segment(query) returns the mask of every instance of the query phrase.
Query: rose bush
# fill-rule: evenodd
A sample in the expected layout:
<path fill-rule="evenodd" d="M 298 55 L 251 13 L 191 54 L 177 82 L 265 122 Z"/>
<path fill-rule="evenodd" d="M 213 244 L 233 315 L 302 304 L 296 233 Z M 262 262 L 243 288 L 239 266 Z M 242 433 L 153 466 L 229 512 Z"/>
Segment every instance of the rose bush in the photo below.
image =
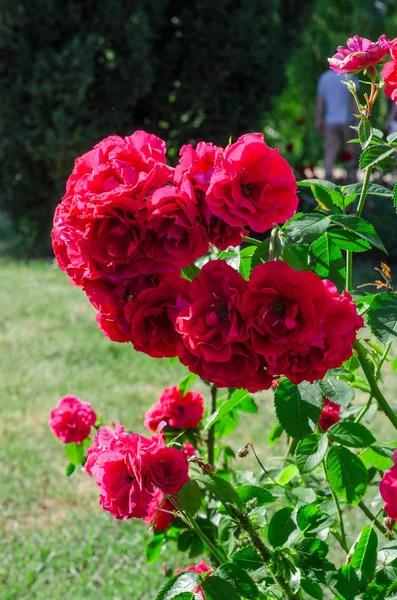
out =
<path fill-rule="evenodd" d="M 349 81 L 361 121 L 357 131 L 363 182 L 346 187 L 312 178 L 298 184 L 310 187 L 318 207 L 310 214 L 297 213 L 297 184 L 289 164 L 258 132 L 244 135 L 224 149 L 205 142 L 182 147 L 176 169 L 167 166 L 165 144 L 156 136 L 140 131 L 126 138 L 109 137 L 77 161 L 54 219 L 53 246 L 59 266 L 82 289 L 97 312 L 98 327 L 113 341 L 131 343 L 136 350 L 157 358 L 177 358 L 188 370 L 179 384 L 166 388 L 158 401 L 147 410 L 143 425 L 155 434 L 150 438 L 126 431 L 119 423 L 101 426 L 91 406 L 72 397 L 63 398 L 51 413 L 50 428 L 66 446 L 69 476 L 80 464 L 98 485 L 100 506 L 117 519 L 141 518 L 147 525 L 146 557 L 151 563 L 177 548 L 190 554 L 185 567 L 182 563 L 158 593 L 156 600 L 288 599 L 392 600 L 395 591 L 396 559 L 394 523 L 397 518 L 396 443 L 377 440 L 369 427 L 378 410 L 397 430 L 397 414 L 381 392 L 382 375 L 397 329 L 397 301 L 389 266 L 383 262 L 378 270 L 383 278 L 354 290 L 352 279 L 353 253 L 386 249 L 373 226 L 361 217 L 367 193 L 393 201 L 393 191 L 370 182 L 373 169 L 393 170 L 397 165 L 395 135 L 385 138 L 370 123 L 373 106 L 383 87 L 375 68 L 382 65 L 386 94 L 394 100 L 396 43 L 381 36 L 377 43 L 355 36 L 329 60 L 331 68 L 343 74 L 366 71 L 371 89 L 362 102 Z M 273 388 L 276 423 L 268 436 L 269 445 L 280 444 L 280 451 L 270 459 L 259 454 L 246 430 L 247 443 L 238 450 L 227 440 L 244 412 L 257 414 L 265 398 L 251 394 Z M 352 512 L 360 531 L 356 540 L 345 516 Z M 256 470 L 237 469 L 237 460 L 251 460 Z M 252 235 L 270 230 L 269 237 L 261 242 Z M 199 376 L 199 392 L 189 389 Z M 99 428 L 92 440 L 90 436 L 92 426 Z M 355 211 L 346 210 L 357 199 Z M 210 398 L 205 410 L 204 395 Z"/>

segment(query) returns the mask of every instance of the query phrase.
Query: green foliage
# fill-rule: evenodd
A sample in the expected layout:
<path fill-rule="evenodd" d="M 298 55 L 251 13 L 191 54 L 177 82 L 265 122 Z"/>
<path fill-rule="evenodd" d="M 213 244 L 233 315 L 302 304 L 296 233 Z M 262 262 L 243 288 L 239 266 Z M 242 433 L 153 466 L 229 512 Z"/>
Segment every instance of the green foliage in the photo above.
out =
<path fill-rule="evenodd" d="M 182 507 L 187 513 L 188 515 L 193 516 L 197 513 L 200 508 L 202 499 L 201 492 L 200 488 L 195 480 L 191 480 L 185 483 L 178 495 L 178 500 Z"/>
<path fill-rule="evenodd" d="M 361 460 L 349 450 L 341 446 L 332 446 L 328 452 L 326 459 L 326 471 L 329 484 L 336 494 L 346 502 L 354 505 L 358 504 L 365 494 L 368 484 L 368 472 Z"/>
<path fill-rule="evenodd" d="M 369 446 L 376 441 L 371 432 L 361 424 L 347 421 L 342 421 L 333 425 L 328 429 L 327 434 L 329 438 L 344 446 L 355 448 L 364 448 Z"/>
<path fill-rule="evenodd" d="M 311 433 L 320 416 L 323 401 L 323 397 L 318 384 L 311 384 L 304 382 L 298 386 L 292 383 L 288 380 L 283 380 L 276 389 L 275 396 L 275 405 L 277 417 L 283 427 L 288 434 L 295 438 L 300 439 Z"/>
<path fill-rule="evenodd" d="M 372 333 L 384 344 L 391 342 L 397 337 L 397 293 L 391 293 L 389 294 L 383 294 L 376 297 L 372 301 L 368 310 L 368 325 L 370 328 Z"/>
<path fill-rule="evenodd" d="M 361 584 L 365 583 L 373 577 L 376 568 L 377 560 L 377 556 L 378 538 L 372 526 L 366 525 L 363 529 L 354 547 L 354 551 L 351 558 L 351 566 L 361 574 Z"/>
<path fill-rule="evenodd" d="M 194 572 L 186 572 L 175 575 L 168 579 L 165 584 L 157 595 L 155 600 L 171 600 L 184 592 L 193 592 L 197 588 L 200 583 L 200 576 Z"/>
<path fill-rule="evenodd" d="M 327 435 L 313 434 L 301 440 L 297 446 L 295 458 L 299 470 L 303 473 L 308 473 L 312 471 L 324 460 L 328 447 L 328 439 Z"/>
<path fill-rule="evenodd" d="M 271 545 L 275 548 L 284 545 L 287 541 L 290 535 L 296 528 L 296 526 L 291 517 L 293 512 L 293 508 L 286 507 L 277 511 L 273 516 L 269 524 L 268 531 L 268 538 Z"/>

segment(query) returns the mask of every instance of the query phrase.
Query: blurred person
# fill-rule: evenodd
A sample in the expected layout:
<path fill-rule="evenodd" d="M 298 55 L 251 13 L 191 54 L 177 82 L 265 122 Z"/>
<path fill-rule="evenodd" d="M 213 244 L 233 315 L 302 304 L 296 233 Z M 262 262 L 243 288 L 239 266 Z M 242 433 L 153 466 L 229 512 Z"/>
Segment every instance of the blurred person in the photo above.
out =
<path fill-rule="evenodd" d="M 321 75 L 317 86 L 316 109 L 316 129 L 324 135 L 324 163 L 326 180 L 333 181 L 333 171 L 338 154 L 342 147 L 354 134 L 350 127 L 356 120 L 353 114 L 355 107 L 354 98 L 344 83 L 345 77 L 337 74 L 330 69 Z M 344 154 L 350 153 L 346 165 L 347 177 L 350 182 L 355 179 L 356 155 L 354 145 L 349 145 Z M 358 79 L 354 76 L 349 77 L 355 82 L 357 90 L 359 86 Z"/>

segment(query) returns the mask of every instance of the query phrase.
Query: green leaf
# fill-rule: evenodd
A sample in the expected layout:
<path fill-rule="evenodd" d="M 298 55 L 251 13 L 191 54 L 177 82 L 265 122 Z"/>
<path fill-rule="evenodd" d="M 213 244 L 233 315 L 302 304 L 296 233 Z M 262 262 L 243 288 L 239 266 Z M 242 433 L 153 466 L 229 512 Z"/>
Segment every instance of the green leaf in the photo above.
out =
<path fill-rule="evenodd" d="M 249 246 L 240 250 L 240 260 L 239 271 L 245 280 L 248 280 L 252 269 L 251 268 L 252 258 L 257 248 L 256 246 Z"/>
<path fill-rule="evenodd" d="M 224 579 L 215 575 L 212 575 L 204 580 L 201 587 L 205 595 L 206 600 L 240 600 L 239 596 L 232 585 Z"/>
<path fill-rule="evenodd" d="M 208 490 L 220 501 L 224 504 L 231 503 L 239 507 L 239 508 L 243 508 L 244 506 L 238 494 L 231 484 L 225 480 L 221 478 L 214 475 L 200 475 L 195 478 L 200 482 L 203 483 Z"/>
<path fill-rule="evenodd" d="M 263 505 L 267 504 L 272 503 L 275 499 L 270 492 L 266 489 L 258 486 L 253 486 L 246 485 L 242 486 L 237 486 L 236 491 L 242 501 L 245 503 L 253 499 L 256 499 L 258 505 Z"/>
<path fill-rule="evenodd" d="M 308 473 L 314 470 L 323 460 L 326 454 L 328 447 L 328 440 L 327 435 L 313 434 L 300 441 L 296 449 L 295 457 L 296 463 L 301 473 Z"/>
<path fill-rule="evenodd" d="M 372 137 L 372 129 L 371 124 L 368 118 L 362 116 L 359 126 L 358 131 L 360 143 L 364 151 L 369 145 L 371 141 Z"/>
<path fill-rule="evenodd" d="M 163 544 L 165 537 L 164 533 L 156 533 L 149 541 L 146 545 L 145 550 L 145 554 L 147 562 L 152 563 L 156 562 L 160 557 Z"/>
<path fill-rule="evenodd" d="M 397 293 L 392 293 L 388 294 L 381 294 L 373 300 L 368 310 L 368 325 L 372 333 L 385 345 L 394 340 L 397 336 Z"/>
<path fill-rule="evenodd" d="M 237 410 L 232 410 L 225 415 L 222 419 L 215 424 L 215 439 L 217 440 L 223 437 L 231 434 L 236 428 L 238 424 L 238 414 Z"/>
<path fill-rule="evenodd" d="M 307 535 L 317 533 L 332 526 L 335 522 L 335 518 L 325 513 L 318 508 L 316 504 L 308 504 L 299 508 L 297 515 L 297 523 L 300 530 Z"/>
<path fill-rule="evenodd" d="M 388 565 L 394 562 L 397 558 L 397 541 L 387 543 L 383 548 L 381 548 L 378 553 L 378 557 L 379 561 L 385 565 Z"/>
<path fill-rule="evenodd" d="M 297 386 L 288 380 L 283 380 L 276 389 L 275 394 L 275 405 L 277 417 L 287 433 L 294 438 L 301 439 L 311 433 L 314 425 L 318 422 L 321 412 L 323 401 L 322 392 L 317 384 L 312 385 L 305 382 Z"/>
<path fill-rule="evenodd" d="M 85 460 L 85 455 L 82 443 L 81 445 L 74 442 L 72 442 L 65 445 L 66 456 L 72 465 L 76 466 L 84 464 Z"/>
<path fill-rule="evenodd" d="M 202 596 L 197 594 L 195 594 L 192 592 L 183 592 L 173 597 L 173 600 L 202 600 Z"/>
<path fill-rule="evenodd" d="M 324 561 L 328 553 L 328 546 L 324 541 L 313 537 L 308 537 L 294 544 L 294 549 L 298 552 L 299 558 L 299 565 L 305 570 L 309 570 L 314 568 L 323 569 L 324 565 Z"/>
<path fill-rule="evenodd" d="M 324 395 L 330 400 L 335 403 L 344 407 L 348 407 L 354 399 L 355 395 L 354 389 L 347 383 L 341 380 L 334 378 L 328 378 L 318 382 Z"/>
<path fill-rule="evenodd" d="M 192 592 L 199 586 L 201 581 L 200 577 L 197 573 L 190 571 L 175 575 L 168 579 L 168 580 L 157 595 L 155 600 L 172 600 L 179 594 L 186 592 Z"/>
<path fill-rule="evenodd" d="M 292 508 L 285 507 L 275 513 L 270 521 L 268 528 L 268 540 L 273 547 L 283 546 L 287 541 L 290 535 L 297 528 L 291 517 L 293 511 Z"/>
<path fill-rule="evenodd" d="M 182 395 L 184 396 L 189 390 L 192 384 L 196 380 L 197 376 L 196 374 L 192 373 L 188 373 L 179 383 L 178 388 Z"/>
<path fill-rule="evenodd" d="M 357 505 L 364 496 L 368 485 L 368 472 L 362 461 L 348 449 L 341 446 L 333 446 L 329 451 L 326 460 L 326 471 L 329 484 L 335 493 L 339 496 L 346 502 L 353 505 Z"/>
<path fill-rule="evenodd" d="M 314 490 L 310 488 L 304 487 L 298 486 L 300 487 L 285 488 L 285 494 L 290 503 L 294 504 L 296 506 L 300 506 L 306 504 L 310 504 L 316 501 L 316 494 Z"/>
<path fill-rule="evenodd" d="M 371 244 L 365 240 L 355 233 L 351 231 L 344 229 L 334 229 L 329 232 L 329 237 L 332 243 L 341 249 L 354 252 L 363 252 L 371 249 Z"/>
<path fill-rule="evenodd" d="M 383 144 L 378 145 L 372 145 L 364 150 L 360 157 L 359 166 L 362 170 L 372 167 L 379 169 L 389 170 L 394 168 L 396 162 L 393 156 L 395 149 Z"/>
<path fill-rule="evenodd" d="M 338 572 L 337 582 L 336 587 L 337 591 L 341 594 L 345 600 L 353 600 L 359 587 L 359 580 L 355 571 L 351 564 L 346 564 L 341 567 Z"/>
<path fill-rule="evenodd" d="M 263 567 L 263 560 L 259 553 L 251 546 L 247 546 L 240 549 L 232 555 L 233 562 L 239 565 L 246 570 L 251 571 L 255 571 Z"/>
<path fill-rule="evenodd" d="M 242 567 L 234 563 L 227 563 L 220 566 L 216 571 L 215 575 L 223 579 L 231 584 L 239 595 L 250 600 L 258 597 L 260 594 L 259 590 L 256 584 L 253 580 Z"/>
<path fill-rule="evenodd" d="M 354 551 L 350 563 L 355 570 L 361 571 L 362 575 L 361 585 L 371 579 L 375 571 L 377 560 L 377 556 L 378 538 L 372 526 L 366 525 L 362 530 L 358 540 L 354 547 Z"/>
<path fill-rule="evenodd" d="M 345 263 L 340 249 L 332 239 L 329 233 L 326 232 L 310 245 L 310 265 L 319 277 L 330 279 L 339 287 L 343 284 L 345 277 Z"/>
<path fill-rule="evenodd" d="M 75 470 L 75 465 L 73 463 L 69 463 L 66 468 L 66 474 L 68 477 L 72 475 Z"/>
<path fill-rule="evenodd" d="M 269 446 L 272 446 L 278 442 L 284 430 L 283 426 L 278 422 L 276 422 L 276 423 L 271 430 L 268 436 L 268 442 Z"/>
<path fill-rule="evenodd" d="M 265 262 L 269 259 L 270 243 L 270 239 L 268 238 L 262 242 L 256 249 L 252 257 L 251 262 L 251 267 L 252 269 L 256 266 Z"/>
<path fill-rule="evenodd" d="M 311 213 L 295 218 L 284 226 L 284 232 L 293 244 L 304 244 L 313 242 L 325 232 L 331 223 L 330 218 L 316 213 Z"/>
<path fill-rule="evenodd" d="M 374 227 L 369 223 L 356 215 L 335 215 L 331 217 L 333 222 L 337 223 L 347 230 L 352 232 L 366 241 L 373 246 L 387 254 L 386 250 Z"/>
<path fill-rule="evenodd" d="M 295 244 L 288 244 L 285 245 L 281 256 L 283 261 L 287 263 L 290 266 L 296 271 L 304 270 L 308 270 L 309 266 L 309 245 Z"/>
<path fill-rule="evenodd" d="M 383 448 L 379 446 L 374 445 L 365 450 L 360 456 L 361 459 L 367 467 L 370 466 L 383 471 L 391 468 L 394 464 L 389 455 Z"/>
<path fill-rule="evenodd" d="M 304 578 L 301 582 L 301 586 L 305 593 L 316 600 L 322 600 L 323 598 L 323 593 L 321 588 L 319 584 L 312 580 Z"/>
<path fill-rule="evenodd" d="M 204 424 L 204 430 L 208 430 L 213 425 L 228 413 L 232 410 L 249 395 L 249 391 L 242 389 L 237 389 L 231 396 L 231 397 L 225 400 L 214 413 L 207 418 Z"/>
<path fill-rule="evenodd" d="M 181 272 L 182 277 L 190 281 L 191 281 L 196 278 L 199 274 L 200 273 L 200 269 L 193 263 L 187 267 L 183 268 Z"/>
<path fill-rule="evenodd" d="M 329 428 L 327 432 L 328 437 L 344 446 L 355 448 L 365 448 L 376 442 L 375 438 L 369 430 L 360 423 L 356 423 L 348 421 L 341 421 L 336 423 Z"/>
<path fill-rule="evenodd" d="M 247 396 L 241 400 L 237 407 L 239 411 L 245 412 L 251 414 L 257 414 L 259 411 L 258 407 L 254 400 L 252 396 Z"/>
<path fill-rule="evenodd" d="M 361 193 L 363 186 L 363 182 L 358 183 L 343 187 L 342 191 L 344 195 L 344 206 L 347 207 L 359 197 Z M 376 184 L 370 183 L 367 190 L 367 196 L 373 196 L 386 197 L 391 198 L 392 196 L 391 190 L 382 186 Z"/>
<path fill-rule="evenodd" d="M 363 596 L 363 600 L 385 600 L 386 594 L 386 590 L 385 586 L 380 585 L 373 581 L 372 581 L 366 589 Z"/>
<path fill-rule="evenodd" d="M 281 473 L 278 479 L 278 481 L 279 485 L 284 486 L 286 485 L 299 474 L 299 471 L 296 465 L 291 464 L 284 468 Z"/>
<path fill-rule="evenodd" d="M 195 480 L 191 479 L 186 483 L 184 484 L 178 495 L 178 499 L 182 507 L 190 516 L 193 516 L 197 513 L 201 506 L 202 498 L 201 491 L 199 486 Z"/>
<path fill-rule="evenodd" d="M 328 208 L 330 208 L 328 204 L 330 199 L 336 207 L 341 207 L 343 202 L 343 196 L 341 188 L 335 184 L 327 181 L 314 179 L 309 179 L 298 182 L 298 186 L 303 187 L 310 187 L 314 197 L 318 200 Z"/>

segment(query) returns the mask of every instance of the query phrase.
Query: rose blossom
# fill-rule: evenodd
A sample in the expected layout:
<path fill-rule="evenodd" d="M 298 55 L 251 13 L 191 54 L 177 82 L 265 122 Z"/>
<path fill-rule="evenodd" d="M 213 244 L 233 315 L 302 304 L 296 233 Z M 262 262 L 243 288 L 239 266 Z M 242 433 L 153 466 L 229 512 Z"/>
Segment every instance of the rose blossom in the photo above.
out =
<path fill-rule="evenodd" d="M 207 573 L 209 577 L 213 572 L 212 566 L 207 565 L 202 559 L 198 564 L 187 567 L 181 569 L 179 568 L 175 570 L 175 574 L 186 572 L 194 572 L 200 574 Z M 196 589 L 196 593 L 205 598 L 204 594 L 201 588 Z"/>
<path fill-rule="evenodd" d="M 296 194 L 297 184 L 291 168 L 285 159 L 280 156 L 278 150 L 270 148 L 264 141 L 262 133 L 242 135 L 235 143 L 230 145 L 226 148 L 221 168 L 215 170 L 206 194 L 206 201 L 210 211 L 233 227 L 247 227 L 258 232 L 263 232 L 271 228 L 277 223 L 283 223 L 293 216 L 297 209 L 298 199 Z"/>
<path fill-rule="evenodd" d="M 248 288 L 243 297 L 242 307 L 251 316 L 250 325 L 251 340 L 255 351 L 265 356 L 280 355 L 289 348 L 293 348 L 296 343 L 302 343 L 313 334 L 324 314 L 324 306 L 326 302 L 326 294 L 321 279 L 314 273 L 302 271 L 297 272 L 283 261 L 273 261 L 258 265 L 253 269 L 248 284 Z"/>
<path fill-rule="evenodd" d="M 76 160 L 73 171 L 66 185 L 66 193 L 55 213 L 52 236 L 55 255 L 60 267 L 79 285 L 87 279 L 108 278 L 130 271 L 145 273 L 159 272 L 159 268 L 145 258 L 147 241 L 146 231 L 140 219 L 140 211 L 151 191 L 173 180 L 173 170 L 165 164 L 165 143 L 155 136 L 138 130 L 131 136 L 124 138 L 112 136 L 102 141 L 91 151 Z"/>
<path fill-rule="evenodd" d="M 386 63 L 383 68 L 381 73 L 386 85 L 385 86 L 384 91 L 387 97 L 391 99 L 397 104 L 397 39 L 391 43 L 390 48 L 390 52 L 393 60 Z"/>
<path fill-rule="evenodd" d="M 144 520 L 147 524 L 152 525 L 154 531 L 165 531 L 171 524 L 174 519 L 174 514 L 175 508 L 172 504 L 159 489 L 155 489 L 151 500 L 149 503 L 146 516 L 145 515 Z"/>
<path fill-rule="evenodd" d="M 181 311 L 176 320 L 176 330 L 181 336 L 178 345 L 178 355 L 182 363 L 205 380 L 211 381 L 220 387 L 243 387 L 252 391 L 270 388 L 271 378 L 267 375 L 263 361 L 253 352 L 249 337 L 246 315 L 242 309 L 242 298 L 248 284 L 240 274 L 223 260 L 215 260 L 204 265 L 199 274 L 191 283 L 187 305 Z"/>
<path fill-rule="evenodd" d="M 95 424 L 97 418 L 95 413 L 89 403 L 80 401 L 76 396 L 65 396 L 59 400 L 58 404 L 51 412 L 49 421 L 49 425 L 54 435 L 64 444 L 74 442 L 79 444 L 83 442 L 90 434 L 91 427 Z"/>
<path fill-rule="evenodd" d="M 156 358 L 171 357 L 176 356 L 179 337 L 175 329 L 175 320 L 179 311 L 187 304 L 189 282 L 176 274 L 166 277 L 155 287 L 148 288 L 127 303 L 124 312 L 125 318 L 130 328 L 130 338 L 135 349 Z"/>
<path fill-rule="evenodd" d="M 196 449 L 189 441 L 185 443 L 182 448 L 182 451 L 188 459 L 191 457 L 196 456 Z"/>
<path fill-rule="evenodd" d="M 356 306 L 350 295 L 345 290 L 341 296 L 333 283 L 323 279 L 322 284 L 326 293 L 323 317 L 319 318 L 316 330 L 311 334 L 309 338 L 301 343 L 297 343 L 279 356 L 276 351 L 272 356 L 265 356 L 269 373 L 276 375 L 281 373 L 290 379 L 293 383 L 298 384 L 305 380 L 311 382 L 323 378 L 328 369 L 338 367 L 352 356 L 352 346 L 356 337 L 356 331 L 365 325 L 362 317 L 357 314 Z"/>
<path fill-rule="evenodd" d="M 396 521 L 397 521 L 397 465 L 396 465 L 387 470 L 384 474 L 379 488 L 381 497 L 385 501 L 385 505 L 384 509 L 387 515 Z"/>
<path fill-rule="evenodd" d="M 176 386 L 165 389 L 160 398 L 159 402 L 152 406 L 146 414 L 144 423 L 146 427 L 152 431 L 157 431 L 159 424 L 163 422 L 172 427 L 179 429 L 193 429 L 197 427 L 202 418 L 204 413 L 203 398 L 200 392 L 188 391 L 184 396 Z"/>
<path fill-rule="evenodd" d="M 115 429 L 108 428 L 100 429 L 95 437 L 94 441 L 87 453 L 86 472 L 95 479 L 100 491 L 100 503 L 103 509 L 109 511 L 116 519 L 128 519 L 133 517 L 145 519 L 148 514 L 149 506 L 157 488 L 166 494 L 177 494 L 185 483 L 189 480 L 187 460 L 183 452 L 176 449 L 166 447 L 162 435 L 156 435 L 149 439 L 139 435 L 126 433 L 123 427 L 117 423 Z"/>
<path fill-rule="evenodd" d="M 328 59 L 329 64 L 331 69 L 340 74 L 352 74 L 357 73 L 373 65 L 379 64 L 389 51 L 390 43 L 387 39 L 385 33 L 379 37 L 377 43 L 357 35 L 347 40 L 347 48 L 338 45 L 337 52 L 333 57 Z"/>
<path fill-rule="evenodd" d="M 322 410 L 319 421 L 320 426 L 325 432 L 333 425 L 340 421 L 340 411 L 341 407 L 324 396 L 324 402 Z"/>
<path fill-rule="evenodd" d="M 175 176 L 174 180 L 178 186 L 187 179 L 191 182 L 198 202 L 199 208 L 202 218 L 202 222 L 206 229 L 208 237 L 210 242 L 222 250 L 224 250 L 230 246 L 237 246 L 241 244 L 243 235 L 247 234 L 241 226 L 233 227 L 212 213 L 205 199 L 205 194 L 210 184 L 213 175 L 216 169 L 221 168 L 224 149 L 209 143 L 199 142 L 194 150 L 192 145 L 183 146 L 180 152 L 180 159 L 175 171 Z"/>

